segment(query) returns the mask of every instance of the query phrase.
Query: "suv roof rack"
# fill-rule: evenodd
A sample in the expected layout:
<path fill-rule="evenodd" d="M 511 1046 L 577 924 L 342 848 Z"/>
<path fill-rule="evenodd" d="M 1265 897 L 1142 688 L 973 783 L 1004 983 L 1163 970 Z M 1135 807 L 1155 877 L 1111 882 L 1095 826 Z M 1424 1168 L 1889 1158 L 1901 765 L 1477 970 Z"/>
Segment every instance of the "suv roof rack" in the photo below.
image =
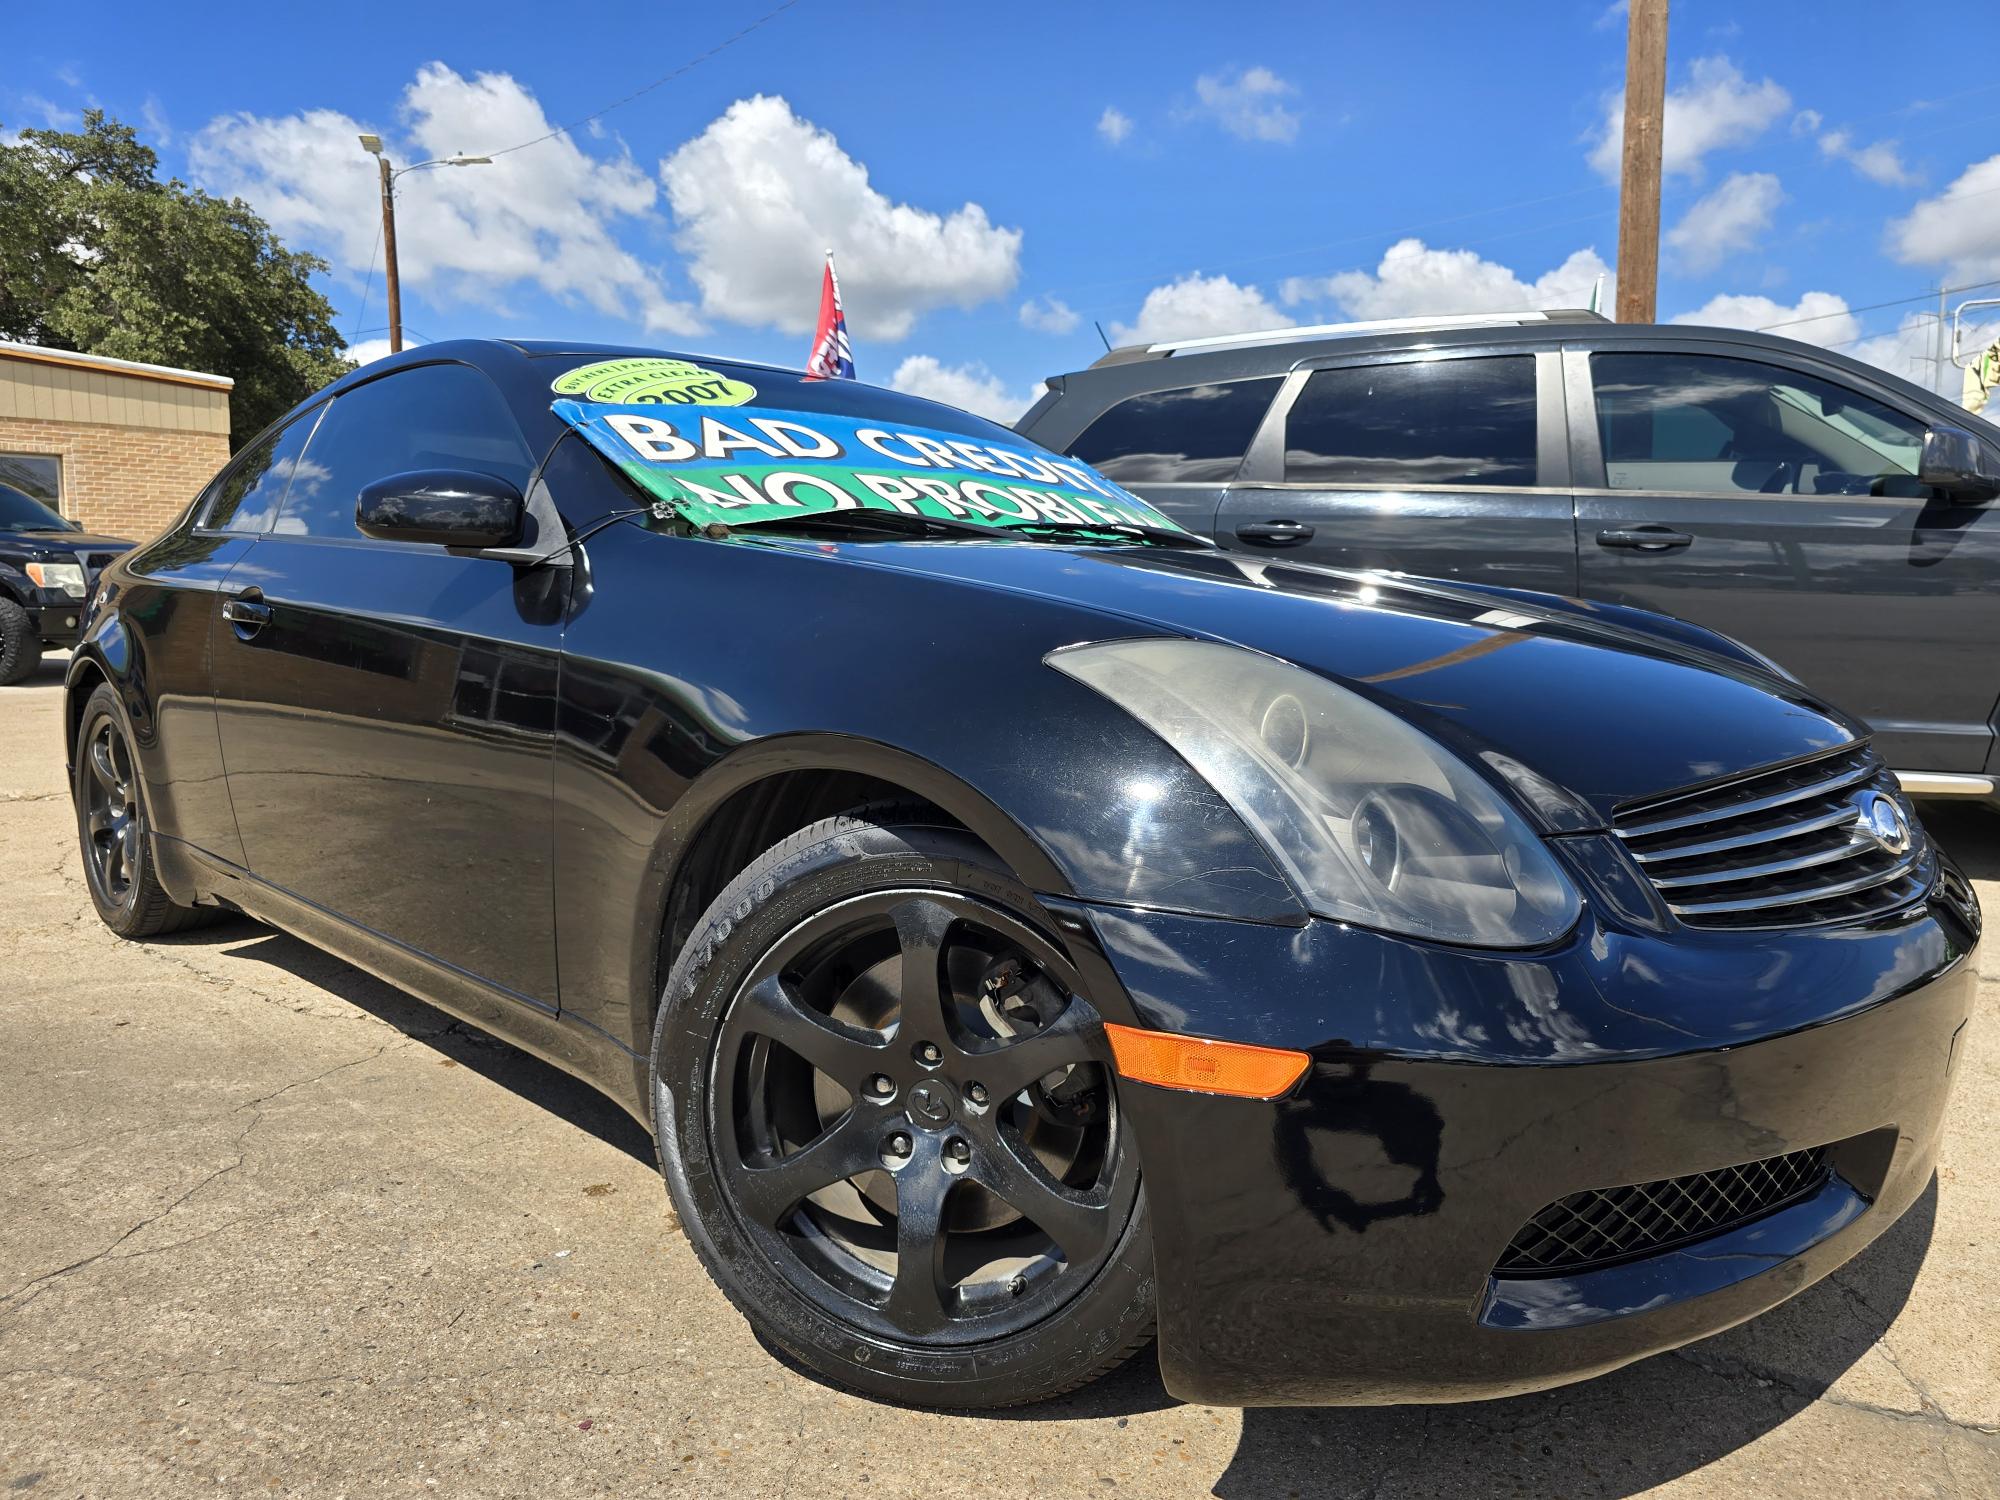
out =
<path fill-rule="evenodd" d="M 1093 367 L 1213 350 L 1256 347 L 1291 342 L 1486 326 L 1501 327 L 1545 323 L 1602 323 L 1610 321 L 1601 313 L 1583 309 L 1556 309 L 1545 311 L 1448 315 L 1302 326 L 1121 347 L 1112 350 L 1094 362 Z"/>

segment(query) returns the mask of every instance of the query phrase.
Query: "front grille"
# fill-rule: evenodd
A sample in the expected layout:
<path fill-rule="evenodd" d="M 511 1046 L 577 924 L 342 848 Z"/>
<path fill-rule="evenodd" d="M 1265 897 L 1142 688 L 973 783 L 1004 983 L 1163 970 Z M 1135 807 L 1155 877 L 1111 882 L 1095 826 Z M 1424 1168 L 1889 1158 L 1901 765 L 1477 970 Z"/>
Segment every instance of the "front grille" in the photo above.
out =
<path fill-rule="evenodd" d="M 1494 1269 L 1497 1276 L 1557 1275 L 1599 1267 L 1676 1247 L 1733 1228 L 1811 1194 L 1828 1179 L 1825 1148 L 1812 1148 L 1720 1170 L 1631 1186 L 1579 1192 L 1548 1205 L 1519 1230 Z"/>
<path fill-rule="evenodd" d="M 1927 839 L 1890 775 L 1866 746 L 1851 745 L 1835 753 L 1686 792 L 1626 805 L 1614 811 L 1613 829 L 1677 918 L 1689 926 L 1736 929 L 1810 926 L 1864 919 L 1904 908 L 1923 897 L 1936 870 Z M 1904 848 L 1868 832 L 1867 805 L 1887 797 L 1908 835 Z"/>

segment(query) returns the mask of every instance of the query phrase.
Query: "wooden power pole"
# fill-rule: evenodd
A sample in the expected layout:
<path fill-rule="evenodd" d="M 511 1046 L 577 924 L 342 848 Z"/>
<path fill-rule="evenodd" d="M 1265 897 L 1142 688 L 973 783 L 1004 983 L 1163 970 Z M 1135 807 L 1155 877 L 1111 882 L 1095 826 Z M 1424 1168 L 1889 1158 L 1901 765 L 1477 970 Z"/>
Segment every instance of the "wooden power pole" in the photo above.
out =
<path fill-rule="evenodd" d="M 1618 248 L 1616 314 L 1620 322 L 1653 322 L 1656 316 L 1668 11 L 1668 0 L 1630 0 Z"/>
<path fill-rule="evenodd" d="M 399 270 L 394 217 L 394 175 L 387 155 L 377 152 L 381 185 L 381 207 L 390 351 L 399 352 L 403 347 L 400 299 Z"/>

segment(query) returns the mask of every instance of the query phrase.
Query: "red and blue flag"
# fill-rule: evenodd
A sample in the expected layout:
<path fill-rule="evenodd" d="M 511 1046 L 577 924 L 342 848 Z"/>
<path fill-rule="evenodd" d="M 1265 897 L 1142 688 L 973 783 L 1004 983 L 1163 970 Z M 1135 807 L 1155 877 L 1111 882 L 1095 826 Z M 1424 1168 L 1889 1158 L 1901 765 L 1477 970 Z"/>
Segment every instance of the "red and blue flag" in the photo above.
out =
<path fill-rule="evenodd" d="M 804 370 L 808 377 L 822 379 L 840 378 L 855 379 L 855 369 L 831 251 L 829 251 L 824 269 L 817 328 L 812 349 Z"/>

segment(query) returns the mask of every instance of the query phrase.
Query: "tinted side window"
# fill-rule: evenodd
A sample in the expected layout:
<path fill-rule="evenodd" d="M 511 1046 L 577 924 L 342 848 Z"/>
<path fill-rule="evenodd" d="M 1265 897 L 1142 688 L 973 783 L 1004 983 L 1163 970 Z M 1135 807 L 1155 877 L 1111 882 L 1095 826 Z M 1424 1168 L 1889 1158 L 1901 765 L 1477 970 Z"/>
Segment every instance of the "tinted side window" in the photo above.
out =
<path fill-rule="evenodd" d="M 1783 366 L 1703 354 L 1637 353 L 1593 354 L 1591 368 L 1607 485 L 1613 489 L 1774 494 L 1881 494 L 1887 484 L 1913 488 L 1927 424 L 1860 393 Z"/>
<path fill-rule="evenodd" d="M 1118 483 L 1225 482 L 1233 478 L 1282 378 L 1274 377 L 1188 387 L 1130 397 L 1103 412 L 1067 450 Z"/>
<path fill-rule="evenodd" d="M 1319 371 L 1311 375 L 1287 417 L 1285 476 L 1289 481 L 1339 486 L 1449 485 L 1468 486 L 1533 486 L 1537 481 L 1536 381 L 1532 355 L 1512 355 L 1412 362 Z"/>
<path fill-rule="evenodd" d="M 480 372 L 463 365 L 433 365 L 399 372 L 346 392 L 333 401 L 299 464 L 276 531 L 283 533 L 333 537 L 359 537 L 354 518 L 357 495 L 370 481 L 419 468 L 477 470 L 508 478 L 525 491 L 534 463 L 511 415 L 497 391 Z"/>
<path fill-rule="evenodd" d="M 319 414 L 316 410 L 299 418 L 250 449 L 220 482 L 201 522 L 208 529 L 241 532 L 269 531 L 278 514 L 302 452 Z"/>

